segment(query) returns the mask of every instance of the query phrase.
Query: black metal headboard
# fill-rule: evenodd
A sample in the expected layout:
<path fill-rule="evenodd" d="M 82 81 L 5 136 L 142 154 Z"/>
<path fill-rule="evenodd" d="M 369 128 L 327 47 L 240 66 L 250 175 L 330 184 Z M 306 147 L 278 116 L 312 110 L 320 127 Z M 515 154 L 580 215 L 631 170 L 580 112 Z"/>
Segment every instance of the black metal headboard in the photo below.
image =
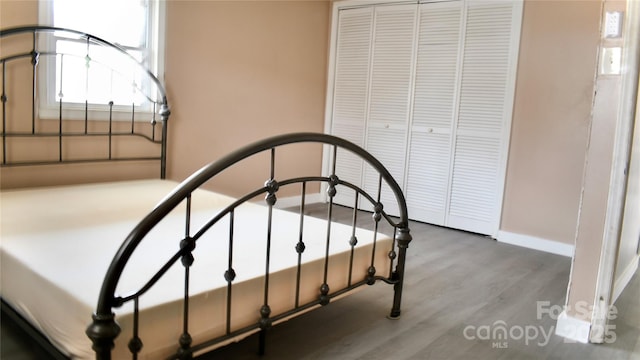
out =
<path fill-rule="evenodd" d="M 46 26 L 27 26 L 0 30 L 0 39 L 3 49 L 0 60 L 2 83 L 2 126 L 0 135 L 2 139 L 1 167 L 111 161 L 160 160 L 160 177 L 166 178 L 167 123 L 170 113 L 164 86 L 153 72 L 118 45 L 90 34 L 70 29 Z M 50 45 L 62 34 L 86 48 L 86 54 L 80 57 L 85 73 L 82 79 L 87 85 L 84 101 L 68 101 L 63 94 L 62 83 L 73 81 L 66 78 L 62 66 L 57 63 L 47 69 L 42 69 L 42 63 L 57 61 L 62 64 L 65 59 L 80 58 L 76 55 Z M 112 76 L 122 76 L 131 83 L 132 100 L 129 105 L 119 105 L 110 99 L 100 102 L 89 98 L 90 66 L 108 68 Z M 91 137 L 90 141 L 100 147 L 99 153 L 82 156 L 68 156 L 70 143 L 83 137 Z M 141 154 L 118 148 L 119 141 L 126 138 L 147 140 L 154 148 Z M 97 56 L 97 48 L 106 49 L 118 55 L 118 61 L 127 63 L 127 74 Z M 30 151 L 30 139 L 49 144 L 44 156 L 26 157 L 18 152 Z M 51 108 L 46 117 L 42 109 L 44 85 L 56 94 L 48 100 Z M 52 82 L 46 78 L 45 71 L 59 71 L 51 90 Z M 68 113 L 73 106 L 76 116 L 70 119 Z M 95 87 L 106 86 L 94 80 Z"/>

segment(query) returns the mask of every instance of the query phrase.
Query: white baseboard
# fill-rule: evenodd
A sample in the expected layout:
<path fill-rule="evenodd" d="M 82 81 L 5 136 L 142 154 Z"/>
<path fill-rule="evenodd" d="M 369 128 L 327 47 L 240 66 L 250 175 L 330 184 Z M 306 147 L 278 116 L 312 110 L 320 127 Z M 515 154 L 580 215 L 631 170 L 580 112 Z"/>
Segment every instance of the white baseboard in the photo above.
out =
<path fill-rule="evenodd" d="M 629 264 L 623 271 L 621 275 L 616 279 L 614 284 L 611 304 L 614 304 L 617 299 L 621 294 L 633 277 L 637 270 L 639 266 L 640 259 L 640 255 L 636 255 L 632 261 Z"/>
<path fill-rule="evenodd" d="M 288 197 L 278 198 L 276 202 L 275 207 L 282 209 L 296 206 L 300 206 L 301 198 L 301 194 L 296 196 L 292 196 Z M 307 194 L 305 198 L 305 204 L 311 204 L 323 202 L 324 198 L 321 193 L 315 193 L 311 194 Z"/>
<path fill-rule="evenodd" d="M 586 321 L 575 318 L 567 315 L 565 309 L 558 317 L 555 330 L 555 334 L 568 340 L 583 343 L 588 343 L 590 334 L 591 323 Z"/>
<path fill-rule="evenodd" d="M 531 236 L 513 233 L 502 230 L 498 232 L 497 240 L 501 242 L 546 252 L 573 258 L 574 252 L 574 245 L 563 243 L 556 241 L 539 238 Z"/>

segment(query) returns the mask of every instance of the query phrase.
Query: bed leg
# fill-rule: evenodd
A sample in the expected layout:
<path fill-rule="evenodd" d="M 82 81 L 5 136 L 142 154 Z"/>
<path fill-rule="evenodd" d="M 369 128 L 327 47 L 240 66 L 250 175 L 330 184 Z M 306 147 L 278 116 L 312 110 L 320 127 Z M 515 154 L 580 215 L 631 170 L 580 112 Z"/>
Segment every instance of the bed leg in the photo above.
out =
<path fill-rule="evenodd" d="M 260 356 L 264 355 L 265 351 L 266 341 L 266 334 L 267 330 L 271 328 L 272 322 L 269 317 L 271 310 L 269 306 L 265 304 L 261 308 L 260 312 L 261 316 L 259 323 L 260 332 L 259 333 L 259 342 L 258 355 Z"/>
<path fill-rule="evenodd" d="M 400 229 L 397 236 L 397 241 L 399 250 L 397 267 L 394 276 L 398 281 L 394 286 L 394 295 L 393 306 L 389 318 L 392 319 L 399 319 L 401 312 L 400 308 L 403 286 L 405 267 L 406 253 L 409 243 L 412 239 L 408 227 Z"/>
<path fill-rule="evenodd" d="M 263 356 L 265 354 L 266 340 L 266 329 L 262 330 L 260 330 L 259 335 L 259 339 L 258 354 L 259 356 Z"/>

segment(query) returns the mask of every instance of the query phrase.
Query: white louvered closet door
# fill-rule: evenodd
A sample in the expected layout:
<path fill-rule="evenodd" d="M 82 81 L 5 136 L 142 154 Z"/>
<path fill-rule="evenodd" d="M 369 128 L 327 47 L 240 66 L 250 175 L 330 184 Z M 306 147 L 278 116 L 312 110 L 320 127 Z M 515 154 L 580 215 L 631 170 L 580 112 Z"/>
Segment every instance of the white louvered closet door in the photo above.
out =
<path fill-rule="evenodd" d="M 408 167 L 405 193 L 409 212 L 413 218 L 439 225 L 445 225 L 448 200 L 452 143 L 452 129 L 454 122 L 459 67 L 458 62 L 462 8 L 462 1 L 420 4 L 417 60 L 416 64 L 413 114 L 408 153 Z"/>
<path fill-rule="evenodd" d="M 412 219 L 495 236 L 499 226 L 515 81 L 515 73 L 522 9 L 522 0 L 452 0 L 409 4 L 384 4 L 338 10 L 338 17 L 333 85 L 329 100 L 333 106 L 329 118 L 332 133 L 360 144 L 383 162 L 403 188 Z M 349 180 L 364 187 L 369 193 L 376 193 L 379 178 L 365 165 L 347 157 L 337 164 L 338 170 L 347 170 Z M 395 203 L 389 190 L 383 188 L 382 200 L 385 205 Z M 338 203 L 354 205 L 352 192 L 344 198 L 336 197 Z M 398 210 L 386 208 L 391 214 Z"/>
<path fill-rule="evenodd" d="M 334 95 L 331 133 L 364 147 L 368 98 L 370 53 L 373 21 L 373 8 L 362 8 L 345 10 L 339 12 L 335 69 Z M 363 163 L 359 158 L 347 151 L 339 150 L 337 155 L 336 172 L 343 179 L 361 187 Z M 349 189 L 342 187 L 338 187 L 338 191 L 335 199 L 336 203 L 350 206 L 354 205 L 355 193 Z"/>
<path fill-rule="evenodd" d="M 365 148 L 382 162 L 402 187 L 404 181 L 406 150 L 414 60 L 414 47 L 417 5 L 399 5 L 375 7 L 375 16 L 371 64 L 369 111 L 365 137 Z M 364 170 L 364 189 L 369 193 L 375 195 L 379 186 L 379 176 L 366 164 Z M 381 196 L 382 203 L 386 206 L 397 204 L 392 193 L 384 183 Z M 398 215 L 397 206 L 384 208 L 388 213 Z"/>
<path fill-rule="evenodd" d="M 466 23 L 464 35 L 464 44 L 457 123 L 454 132 L 454 154 L 447 224 L 451 227 L 486 234 L 495 235 L 498 229 L 504 183 L 514 84 L 516 51 L 513 37 L 519 36 L 519 28 L 514 31 L 514 3 L 501 1 L 492 2 L 482 1 L 468 1 L 467 6 Z"/>

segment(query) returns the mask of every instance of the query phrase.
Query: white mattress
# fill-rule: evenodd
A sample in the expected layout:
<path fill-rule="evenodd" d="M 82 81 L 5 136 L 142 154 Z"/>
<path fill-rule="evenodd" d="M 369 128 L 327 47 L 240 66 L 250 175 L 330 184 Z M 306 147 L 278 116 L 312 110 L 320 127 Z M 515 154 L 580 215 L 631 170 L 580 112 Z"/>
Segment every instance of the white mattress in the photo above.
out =
<path fill-rule="evenodd" d="M 1 269 L 0 295 L 47 336 L 61 351 L 73 358 L 85 359 L 93 358 L 90 341 L 84 333 L 96 305 L 100 287 L 108 266 L 121 243 L 135 225 L 178 184 L 161 180 L 136 181 L 8 191 L 0 193 L 1 219 L 0 265 Z M 190 332 L 195 342 L 224 334 L 226 315 L 226 282 L 223 276 L 227 268 L 228 217 L 211 229 L 198 241 L 191 273 Z M 232 330 L 255 323 L 259 318 L 259 309 L 263 302 L 267 217 L 267 206 L 245 204 L 236 210 L 234 231 L 235 245 L 233 267 L 237 275 L 234 281 L 232 311 Z M 140 298 L 141 335 L 144 345 L 140 359 L 162 358 L 175 351 L 182 327 L 183 268 L 179 261 L 153 289 Z M 274 209 L 269 302 L 274 316 L 294 307 L 299 215 Z M 140 288 L 178 248 L 179 240 L 185 233 L 184 207 L 180 206 L 152 231 L 135 252 L 121 278 L 117 295 L 126 296 Z M 317 298 L 323 277 L 326 230 L 326 221 L 306 216 L 304 225 L 305 263 L 302 273 L 301 303 Z M 344 288 L 348 278 L 351 227 L 332 223 L 331 257 L 328 283 L 332 291 Z M 193 196 L 191 235 L 209 218 L 234 200 L 213 192 L 198 190 Z M 363 279 L 370 262 L 373 232 L 358 229 L 358 243 L 354 265 L 353 282 Z M 123 330 L 116 342 L 115 359 L 128 357 L 127 343 L 131 337 L 132 305 L 116 310 L 117 320 Z M 378 272 L 388 276 L 391 239 L 378 235 L 376 262 Z"/>

